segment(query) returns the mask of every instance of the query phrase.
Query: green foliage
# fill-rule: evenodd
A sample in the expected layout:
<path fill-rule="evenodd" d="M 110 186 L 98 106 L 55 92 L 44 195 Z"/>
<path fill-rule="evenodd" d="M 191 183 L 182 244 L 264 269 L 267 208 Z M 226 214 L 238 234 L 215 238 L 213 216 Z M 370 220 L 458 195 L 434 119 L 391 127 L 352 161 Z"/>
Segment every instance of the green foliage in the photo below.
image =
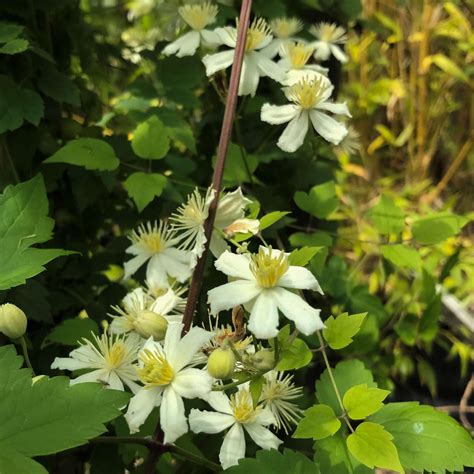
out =
<path fill-rule="evenodd" d="M 430 406 L 420 405 L 416 402 L 389 403 L 369 419 L 374 422 L 383 425 L 385 429 L 393 435 L 393 441 L 398 451 L 401 463 L 405 468 L 420 472 L 425 471 L 439 472 L 454 471 L 464 472 L 464 467 L 474 467 L 474 441 L 466 430 L 459 425 L 454 419 Z"/>
<path fill-rule="evenodd" d="M 50 334 L 47 335 L 43 343 L 43 347 L 53 343 L 69 346 L 76 346 L 81 339 L 85 338 L 90 339 L 91 333 L 98 334 L 98 326 L 96 322 L 89 318 L 75 318 L 73 319 L 69 319 L 64 321 L 53 329 Z"/>
<path fill-rule="evenodd" d="M 353 340 L 353 338 L 359 331 L 367 314 L 368 313 L 363 313 L 351 315 L 347 313 L 342 313 L 336 318 L 330 316 L 325 322 L 326 327 L 323 331 L 323 335 L 329 346 L 330 347 L 335 350 L 341 349 L 350 345 Z"/>
<path fill-rule="evenodd" d="M 299 191 L 295 193 L 294 198 L 295 202 L 299 208 L 318 218 L 323 219 L 327 218 L 330 214 L 336 210 L 339 200 L 336 195 L 336 188 L 334 182 L 331 181 L 326 183 L 312 187 L 309 193 Z"/>
<path fill-rule="evenodd" d="M 403 211 L 399 207 L 395 205 L 394 201 L 386 195 L 382 195 L 378 203 L 368 211 L 367 215 L 379 233 L 384 234 L 399 234 L 403 229 L 405 224 Z"/>
<path fill-rule="evenodd" d="M 453 214 L 446 212 L 434 213 L 426 217 L 416 220 L 413 224 L 412 230 L 414 238 L 421 244 L 427 245 L 440 243 L 450 237 L 458 234 L 463 227 L 468 221 L 466 217 Z"/>
<path fill-rule="evenodd" d="M 367 384 L 360 384 L 352 387 L 344 394 L 343 403 L 348 415 L 351 419 L 358 420 L 364 419 L 368 416 L 375 413 L 383 407 L 383 402 L 390 393 L 389 391 L 373 387 L 368 387 Z"/>
<path fill-rule="evenodd" d="M 333 409 L 327 405 L 316 405 L 304 411 L 304 416 L 299 422 L 296 430 L 293 435 L 293 438 L 311 438 L 314 440 L 320 440 L 333 435 L 338 431 L 341 426 L 341 421 L 336 416 Z"/>
<path fill-rule="evenodd" d="M 293 250 L 289 256 L 288 260 L 290 265 L 297 266 L 306 266 L 313 258 L 318 252 L 320 252 L 323 247 L 311 247 L 305 246 L 301 248 Z"/>
<path fill-rule="evenodd" d="M 133 152 L 139 157 L 145 159 L 153 159 L 151 160 L 161 159 L 165 157 L 169 150 L 170 142 L 168 133 L 162 121 L 156 116 L 152 116 L 144 122 L 140 123 L 133 133 L 132 146 Z"/>
<path fill-rule="evenodd" d="M 277 337 L 278 341 L 280 358 L 278 363 L 276 369 L 281 371 L 297 369 L 305 366 L 309 364 L 312 358 L 312 354 L 306 343 L 301 339 L 290 336 L 290 326 L 286 324 L 279 332 Z"/>
<path fill-rule="evenodd" d="M 134 172 L 136 173 L 131 174 L 124 183 L 124 186 L 127 191 L 128 195 L 132 198 L 136 205 L 139 212 L 142 212 L 145 207 L 152 202 L 155 197 L 161 196 L 162 193 L 167 183 L 166 177 L 160 174 L 154 173 Z"/>
<path fill-rule="evenodd" d="M 414 270 L 419 270 L 421 266 L 422 262 L 419 252 L 415 249 L 411 247 L 407 246 L 403 244 L 396 244 L 394 245 L 382 245 L 380 249 L 385 259 L 386 259 L 398 267 L 404 268 L 408 268 Z"/>

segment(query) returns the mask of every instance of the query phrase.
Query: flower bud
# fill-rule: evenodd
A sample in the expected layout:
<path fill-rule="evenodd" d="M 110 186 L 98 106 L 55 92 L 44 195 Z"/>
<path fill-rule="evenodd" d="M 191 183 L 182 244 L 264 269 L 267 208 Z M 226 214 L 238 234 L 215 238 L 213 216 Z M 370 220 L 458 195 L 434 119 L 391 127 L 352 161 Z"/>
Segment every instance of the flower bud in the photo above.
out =
<path fill-rule="evenodd" d="M 134 329 L 143 337 L 148 339 L 151 335 L 156 341 L 160 341 L 164 339 L 167 330 L 168 322 L 166 318 L 159 314 L 149 310 L 142 310 L 138 312 L 136 320 L 134 323 Z"/>
<path fill-rule="evenodd" d="M 231 377 L 234 371 L 236 363 L 236 359 L 234 354 L 231 349 L 217 348 L 210 355 L 208 359 L 207 369 L 210 375 L 215 378 L 220 379 L 227 379 Z"/>
<path fill-rule="evenodd" d="M 273 351 L 268 349 L 262 349 L 257 352 L 251 357 L 251 362 L 253 366 L 259 370 L 269 370 L 274 368 L 275 364 L 275 356 Z"/>
<path fill-rule="evenodd" d="M 0 332 L 12 339 L 16 339 L 21 337 L 25 334 L 27 326 L 27 319 L 25 313 L 15 305 L 10 303 L 0 305 Z"/>

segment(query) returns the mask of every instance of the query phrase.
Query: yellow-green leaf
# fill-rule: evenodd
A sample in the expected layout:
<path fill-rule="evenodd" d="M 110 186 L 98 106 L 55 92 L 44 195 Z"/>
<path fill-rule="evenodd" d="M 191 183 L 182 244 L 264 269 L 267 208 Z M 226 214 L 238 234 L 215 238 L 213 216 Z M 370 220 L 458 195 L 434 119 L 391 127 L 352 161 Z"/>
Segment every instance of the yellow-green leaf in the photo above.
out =
<path fill-rule="evenodd" d="M 349 345 L 353 341 L 353 337 L 357 334 L 367 314 L 365 313 L 356 314 L 349 316 L 347 312 L 342 314 L 335 318 L 331 315 L 325 322 L 326 327 L 323 331 L 323 335 L 329 346 L 335 350 L 341 349 Z"/>
<path fill-rule="evenodd" d="M 326 405 L 316 405 L 304 411 L 304 416 L 300 421 L 294 434 L 293 433 L 293 438 L 311 438 L 314 440 L 319 440 L 335 434 L 339 430 L 341 423 L 330 406 Z"/>
<path fill-rule="evenodd" d="M 367 384 L 359 384 L 349 389 L 345 394 L 343 398 L 343 404 L 350 418 L 357 420 L 364 419 L 368 416 L 375 413 L 383 407 L 383 402 L 390 393 L 390 391 L 368 386 Z"/>

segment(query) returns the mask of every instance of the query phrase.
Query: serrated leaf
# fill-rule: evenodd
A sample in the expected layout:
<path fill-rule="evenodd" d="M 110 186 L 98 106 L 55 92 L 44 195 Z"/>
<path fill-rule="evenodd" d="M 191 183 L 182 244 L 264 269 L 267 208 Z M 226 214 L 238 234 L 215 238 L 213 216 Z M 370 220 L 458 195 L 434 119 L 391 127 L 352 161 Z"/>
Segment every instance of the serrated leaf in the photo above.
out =
<path fill-rule="evenodd" d="M 302 339 L 296 338 L 290 338 L 290 326 L 288 325 L 280 329 L 278 336 L 280 358 L 275 370 L 284 371 L 298 369 L 309 364 L 312 358 L 312 354 L 307 345 Z"/>
<path fill-rule="evenodd" d="M 115 154 L 114 150 L 109 144 L 102 140 L 93 138 L 79 138 L 69 142 L 50 157 L 43 162 L 46 163 L 64 163 L 84 167 L 89 170 L 108 171 L 115 170 L 119 165 L 119 161 Z"/>
<path fill-rule="evenodd" d="M 89 318 L 76 318 L 70 319 L 64 321 L 53 329 L 49 335 L 43 341 L 42 348 L 53 343 L 69 346 L 76 346 L 81 339 L 84 338 L 90 339 L 92 333 L 98 334 L 98 324 L 93 320 Z"/>
<path fill-rule="evenodd" d="M 452 418 L 445 413 L 435 410 L 432 406 L 420 405 L 416 402 L 389 403 L 369 419 L 374 422 L 382 424 L 394 437 L 393 441 L 398 451 L 400 460 L 405 468 L 419 472 L 425 471 L 438 473 L 451 472 L 464 472 L 466 467 L 474 467 L 474 441 L 468 432 Z"/>
<path fill-rule="evenodd" d="M 295 266 L 306 266 L 312 259 L 317 253 L 324 249 L 324 247 L 310 247 L 306 246 L 301 248 L 293 250 L 289 256 L 288 260 L 290 265 Z"/>
<path fill-rule="evenodd" d="M 263 230 L 269 227 L 277 222 L 287 215 L 291 213 L 287 211 L 274 211 L 264 215 L 260 220 L 259 231 Z"/>
<path fill-rule="evenodd" d="M 384 427 L 378 424 L 370 422 L 362 422 L 356 429 L 347 439 L 347 446 L 352 455 L 360 462 L 371 468 L 377 467 L 380 468 L 394 470 L 404 474 L 404 470 L 400 462 L 399 457 L 395 446 L 392 441 L 393 437 L 389 432 L 385 431 Z"/>
<path fill-rule="evenodd" d="M 403 244 L 397 244 L 393 245 L 383 245 L 380 247 L 383 257 L 398 267 L 411 269 L 415 270 L 419 270 L 421 266 L 422 262 L 419 252 L 415 249 L 407 246 Z"/>
<path fill-rule="evenodd" d="M 319 440 L 335 434 L 341 426 L 341 422 L 336 416 L 333 409 L 327 405 L 316 405 L 304 411 L 304 417 L 299 422 L 295 432 L 292 437 L 295 438 L 311 438 L 314 440 Z"/>
<path fill-rule="evenodd" d="M 349 345 L 353 341 L 353 337 L 358 333 L 367 313 L 356 314 L 349 316 L 347 312 L 341 314 L 336 318 L 330 316 L 325 322 L 326 327 L 323 331 L 323 335 L 328 344 L 332 349 L 337 350 L 341 349 Z"/>
<path fill-rule="evenodd" d="M 5 443 L 0 443 L 0 474 L 48 474 L 47 470 L 39 463 L 13 449 Z"/>
<path fill-rule="evenodd" d="M 234 143 L 230 143 L 229 146 L 226 159 L 223 180 L 225 186 L 234 186 L 253 181 L 253 174 L 258 167 L 259 161 L 256 156 L 248 153 L 238 145 Z M 216 156 L 213 160 L 215 167 Z"/>
<path fill-rule="evenodd" d="M 77 106 L 80 106 L 80 93 L 79 89 L 73 81 L 68 77 L 52 68 L 42 71 L 38 86 L 42 93 L 61 103 L 66 103 Z"/>
<path fill-rule="evenodd" d="M 3 54 L 14 55 L 26 51 L 29 47 L 29 43 L 26 39 L 18 38 L 10 41 L 0 47 L 0 53 Z"/>
<path fill-rule="evenodd" d="M 392 199 L 387 196 L 382 195 L 378 203 L 367 212 L 367 216 L 373 223 L 379 233 L 387 235 L 400 233 L 404 228 L 405 224 L 403 212 L 398 206 L 396 206 Z"/>
<path fill-rule="evenodd" d="M 164 175 L 153 173 L 136 172 L 131 174 L 124 183 L 124 186 L 127 191 L 128 195 L 132 198 L 136 205 L 139 212 L 140 212 L 156 197 L 161 195 L 167 183 L 167 179 Z"/>
<path fill-rule="evenodd" d="M 339 200 L 336 195 L 336 189 L 334 181 L 330 181 L 314 187 L 307 193 L 299 191 L 295 193 L 294 200 L 298 207 L 308 213 L 318 218 L 323 219 L 327 218 L 338 206 Z"/>
<path fill-rule="evenodd" d="M 0 43 L 5 43 L 12 40 L 17 38 L 21 34 L 24 29 L 24 27 L 20 25 L 12 23 L 6 22 L 0 22 Z"/>
<path fill-rule="evenodd" d="M 319 474 L 319 470 L 316 464 L 315 464 L 301 453 L 286 449 L 281 453 L 273 449 L 271 450 L 261 450 L 257 451 L 255 459 L 244 458 L 240 460 L 238 465 L 225 470 L 225 472 L 232 474 L 264 474 L 281 473 L 304 474 Z"/>
<path fill-rule="evenodd" d="M 368 387 L 367 384 L 360 384 L 350 388 L 345 394 L 343 398 L 343 404 L 350 418 L 357 420 L 365 419 L 366 417 L 375 413 L 383 407 L 383 402 L 390 393 L 390 391 L 372 387 Z"/>
<path fill-rule="evenodd" d="M 138 157 L 145 159 L 161 159 L 165 157 L 169 150 L 170 144 L 170 140 L 166 128 L 160 119 L 156 116 L 152 116 L 146 120 L 147 121 L 140 123 L 133 133 L 133 137 L 131 145 L 134 152 Z"/>
<path fill-rule="evenodd" d="M 376 387 L 376 383 L 373 381 L 373 377 L 371 372 L 365 368 L 363 363 L 358 360 L 346 360 L 338 363 L 332 371 L 335 382 L 341 397 L 344 397 L 345 393 L 352 387 L 356 385 L 365 383 L 370 387 Z M 320 404 L 326 404 L 332 407 L 338 417 L 343 413 L 336 395 L 327 370 L 327 368 L 316 383 L 316 396 Z"/>
<path fill-rule="evenodd" d="M 457 235 L 469 220 L 468 218 L 447 212 L 442 212 L 440 213 L 435 213 L 423 218 L 416 220 L 413 224 L 412 229 L 413 237 L 421 244 L 427 245 L 440 243 L 452 236 Z"/>

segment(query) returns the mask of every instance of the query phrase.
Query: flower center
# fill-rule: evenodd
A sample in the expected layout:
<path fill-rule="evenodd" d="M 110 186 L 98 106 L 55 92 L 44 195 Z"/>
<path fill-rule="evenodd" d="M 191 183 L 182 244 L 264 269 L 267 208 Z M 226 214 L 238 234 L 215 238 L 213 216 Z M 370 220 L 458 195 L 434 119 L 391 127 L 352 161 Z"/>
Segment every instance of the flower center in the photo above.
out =
<path fill-rule="evenodd" d="M 194 30 L 200 31 L 210 24 L 214 22 L 216 18 L 218 11 L 218 6 L 212 5 L 209 1 L 201 5 L 185 5 L 179 8 L 178 11 L 181 16 L 186 23 Z"/>
<path fill-rule="evenodd" d="M 284 17 L 280 18 L 277 18 L 271 21 L 270 25 L 273 32 L 277 38 L 283 39 L 287 39 L 297 33 L 301 30 L 303 26 L 300 20 L 296 18 L 289 18 Z"/>
<path fill-rule="evenodd" d="M 122 363 L 124 359 L 126 353 L 126 349 L 124 343 L 120 340 L 116 342 L 105 352 L 104 357 L 109 368 L 112 369 L 118 368 Z"/>
<path fill-rule="evenodd" d="M 291 63 L 292 69 L 301 69 L 305 66 L 312 54 L 314 50 L 311 46 L 308 46 L 301 42 L 296 43 L 290 43 L 285 46 L 285 53 Z"/>
<path fill-rule="evenodd" d="M 323 78 L 310 80 L 304 79 L 290 87 L 288 96 L 291 101 L 299 105 L 304 109 L 313 109 L 318 103 L 322 101 L 326 91 L 331 85 L 327 83 L 323 83 Z"/>
<path fill-rule="evenodd" d="M 271 29 L 263 18 L 256 18 L 252 23 L 248 29 L 246 39 L 245 51 L 252 51 L 258 48 L 271 34 Z"/>
<path fill-rule="evenodd" d="M 320 24 L 310 29 L 310 33 L 311 32 L 322 41 L 330 43 L 343 43 L 347 41 L 347 35 L 344 28 L 331 23 L 320 23 Z"/>
<path fill-rule="evenodd" d="M 161 220 L 159 223 L 152 223 L 148 222 L 145 226 L 143 224 L 133 231 L 129 238 L 131 241 L 142 249 L 152 254 L 155 254 L 160 252 L 169 246 L 176 242 L 175 232 L 169 229 L 168 224 Z"/>
<path fill-rule="evenodd" d="M 248 390 L 242 389 L 237 392 L 237 393 L 230 396 L 230 404 L 234 417 L 238 423 L 247 423 L 251 422 L 256 418 L 258 410 L 254 408 L 252 398 Z"/>
<path fill-rule="evenodd" d="M 175 374 L 172 368 L 162 353 L 145 350 L 140 356 L 140 358 L 143 363 L 143 367 L 138 369 L 138 375 L 141 381 L 147 385 L 160 386 L 168 385 L 173 379 Z"/>
<path fill-rule="evenodd" d="M 272 256 L 272 249 L 270 246 L 268 253 L 265 253 L 262 247 L 257 254 L 252 256 L 252 260 L 250 264 L 250 269 L 260 287 L 265 288 L 271 288 L 275 286 L 280 278 L 285 274 L 289 267 L 288 260 L 285 254 L 282 251 L 277 257 L 274 253 Z"/>

